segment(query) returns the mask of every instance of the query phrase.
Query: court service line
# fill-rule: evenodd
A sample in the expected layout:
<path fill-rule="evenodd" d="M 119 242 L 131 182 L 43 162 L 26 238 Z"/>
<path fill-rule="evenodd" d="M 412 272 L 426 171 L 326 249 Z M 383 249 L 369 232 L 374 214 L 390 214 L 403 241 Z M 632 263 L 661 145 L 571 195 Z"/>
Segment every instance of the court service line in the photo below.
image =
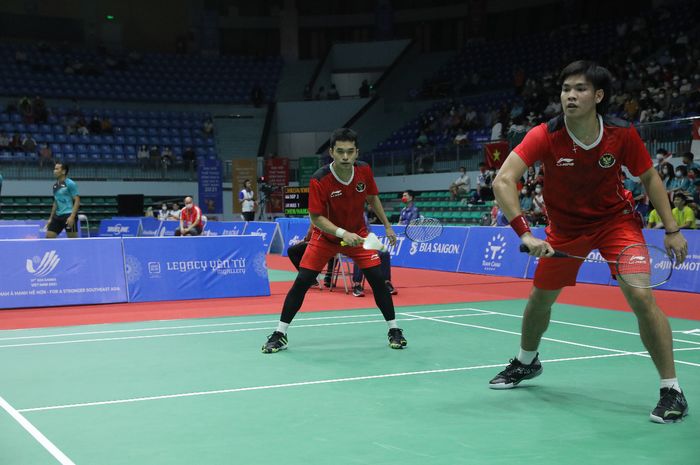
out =
<path fill-rule="evenodd" d="M 69 458 L 17 410 L 10 405 L 4 398 L 0 396 L 0 406 L 16 421 L 45 449 L 62 465 L 75 465 L 75 463 Z"/>
<path fill-rule="evenodd" d="M 567 322 L 559 320 L 550 320 L 550 323 L 554 323 L 558 324 L 578 327 L 616 333 L 638 336 L 640 336 L 639 332 L 628 331 L 596 326 L 577 323 Z M 465 307 L 464 310 L 481 311 L 485 311 L 496 315 L 522 319 L 523 315 L 517 315 L 506 313 L 469 307 Z M 692 341 L 674 338 L 673 341 L 696 345 L 700 345 L 700 341 Z M 410 313 L 419 313 L 417 312 L 407 312 Z"/>
<path fill-rule="evenodd" d="M 242 332 L 259 331 L 264 330 L 271 331 L 275 328 L 269 326 L 264 327 L 244 328 L 222 330 L 160 334 L 152 335 L 126 336 L 122 337 L 82 339 L 61 341 L 39 342 L 0 345 L 0 349 L 7 348 L 49 346 L 86 343 L 97 342 L 152 339 L 170 337 L 223 334 Z M 295 325 L 294 328 L 306 328 L 357 324 L 380 323 L 384 323 L 384 321 L 379 315 L 376 319 L 360 321 L 355 321 L 301 325 Z M 449 315 L 442 318 L 458 318 L 476 316 L 487 316 L 487 313 L 471 313 L 473 314 Z M 409 321 L 418 320 L 421 318 L 409 318 L 401 321 Z"/>
<path fill-rule="evenodd" d="M 504 368 L 504 363 L 451 368 L 394 373 L 329 379 L 270 385 L 266 385 L 238 388 L 193 392 L 133 398 L 49 406 L 20 409 L 17 411 L 22 413 L 87 407 L 120 404 L 169 399 L 223 394 L 241 392 L 286 388 L 347 382 L 381 379 L 441 373 L 446 373 L 468 371 L 481 369 Z M 635 352 L 624 353 L 604 354 L 546 360 L 541 361 L 545 363 L 552 363 L 635 355 Z"/>
<path fill-rule="evenodd" d="M 521 333 L 513 331 L 505 330 L 483 326 L 457 322 L 453 321 L 445 321 L 440 318 L 443 318 L 417 316 L 407 312 L 403 312 L 399 314 L 442 323 L 475 328 L 521 336 Z M 564 344 L 618 353 L 630 354 L 630 352 L 622 350 L 585 344 L 546 337 L 541 337 L 542 340 Z M 700 367 L 698 363 L 687 362 L 676 360 L 676 363 Z M 635 352 L 634 355 L 642 357 L 650 358 L 650 355 L 646 352 Z"/>
<path fill-rule="evenodd" d="M 162 330 L 183 329 L 236 326 L 259 324 L 277 324 L 279 320 L 261 320 L 245 322 L 215 323 L 192 325 L 167 326 L 114 330 L 90 331 L 67 333 L 60 333 L 44 335 L 19 336 L 0 338 L 1 341 L 54 338 L 74 336 L 79 336 L 103 334 L 115 334 L 137 332 L 146 332 Z M 361 318 L 373 316 L 374 315 L 345 315 L 314 317 L 304 317 L 298 318 L 294 321 L 310 321 Z M 468 308 L 449 308 L 447 309 L 415 311 L 415 313 L 439 313 L 451 311 L 464 310 Z M 491 311 L 480 309 L 468 309 L 471 310 L 477 310 L 481 313 L 489 312 Z M 376 313 L 376 310 L 372 310 L 371 313 Z M 24 330 L 12 330 L 15 331 L 26 331 Z M 371 311 L 367 310 L 368 314 Z"/>

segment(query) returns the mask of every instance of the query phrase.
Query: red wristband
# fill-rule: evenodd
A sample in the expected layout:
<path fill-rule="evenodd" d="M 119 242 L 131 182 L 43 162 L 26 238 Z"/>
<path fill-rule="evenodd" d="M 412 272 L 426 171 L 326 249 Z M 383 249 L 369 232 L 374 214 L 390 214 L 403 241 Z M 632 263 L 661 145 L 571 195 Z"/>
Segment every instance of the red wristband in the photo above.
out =
<path fill-rule="evenodd" d="M 519 237 L 526 233 L 531 232 L 529 225 L 525 217 L 521 214 L 516 217 L 509 223 L 512 228 Z"/>

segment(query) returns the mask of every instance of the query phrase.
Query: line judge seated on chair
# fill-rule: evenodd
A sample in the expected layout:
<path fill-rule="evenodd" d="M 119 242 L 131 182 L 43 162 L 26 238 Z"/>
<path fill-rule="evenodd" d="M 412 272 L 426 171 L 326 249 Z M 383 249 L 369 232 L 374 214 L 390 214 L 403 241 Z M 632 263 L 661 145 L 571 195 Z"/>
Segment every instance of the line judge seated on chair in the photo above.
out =
<path fill-rule="evenodd" d="M 193 203 L 193 198 L 189 196 L 184 199 L 185 207 L 180 212 L 180 227 L 175 232 L 175 236 L 196 236 L 201 235 L 204 226 L 201 209 Z"/>

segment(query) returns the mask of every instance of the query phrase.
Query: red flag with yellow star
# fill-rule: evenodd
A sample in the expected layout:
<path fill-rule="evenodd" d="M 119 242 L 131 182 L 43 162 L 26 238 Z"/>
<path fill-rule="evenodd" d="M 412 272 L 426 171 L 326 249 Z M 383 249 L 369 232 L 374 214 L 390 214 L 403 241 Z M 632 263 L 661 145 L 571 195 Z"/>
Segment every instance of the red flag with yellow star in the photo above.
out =
<path fill-rule="evenodd" d="M 502 141 L 497 142 L 487 143 L 484 146 L 485 162 L 489 168 L 498 169 L 500 168 L 509 153 L 509 146 L 508 142 Z"/>

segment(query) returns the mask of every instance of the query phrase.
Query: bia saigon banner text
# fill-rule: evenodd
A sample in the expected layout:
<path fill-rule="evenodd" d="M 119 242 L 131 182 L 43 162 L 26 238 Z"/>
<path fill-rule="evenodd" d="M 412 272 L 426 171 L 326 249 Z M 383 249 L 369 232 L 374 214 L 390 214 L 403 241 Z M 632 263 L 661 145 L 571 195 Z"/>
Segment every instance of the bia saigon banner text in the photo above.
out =
<path fill-rule="evenodd" d="M 3 258 L 3 276 L 0 280 L 0 308 L 36 307 L 126 302 L 126 290 L 121 241 L 120 239 L 57 239 L 53 240 L 0 240 L 0 254 Z"/>
<path fill-rule="evenodd" d="M 126 274 L 130 302 L 197 299 L 270 295 L 270 291 L 266 261 L 266 251 L 260 236 L 220 236 L 215 237 L 149 238 L 123 238 Z"/>

